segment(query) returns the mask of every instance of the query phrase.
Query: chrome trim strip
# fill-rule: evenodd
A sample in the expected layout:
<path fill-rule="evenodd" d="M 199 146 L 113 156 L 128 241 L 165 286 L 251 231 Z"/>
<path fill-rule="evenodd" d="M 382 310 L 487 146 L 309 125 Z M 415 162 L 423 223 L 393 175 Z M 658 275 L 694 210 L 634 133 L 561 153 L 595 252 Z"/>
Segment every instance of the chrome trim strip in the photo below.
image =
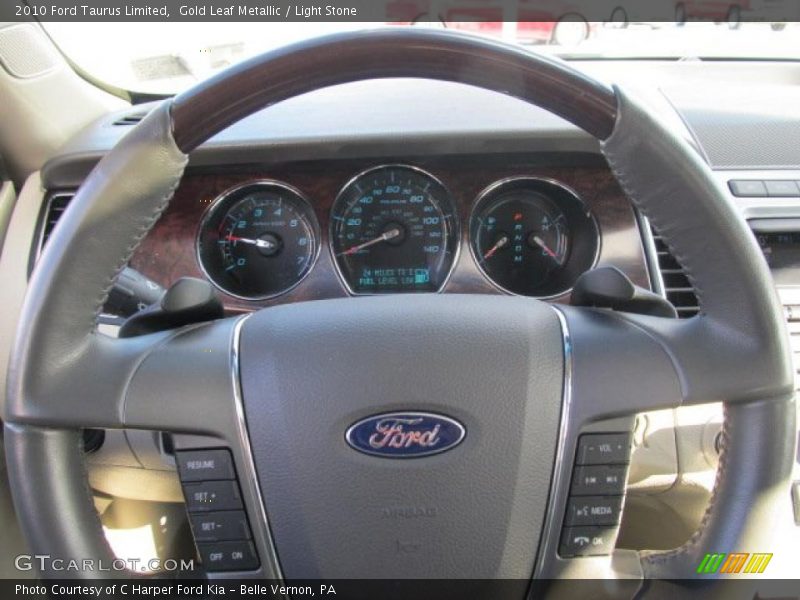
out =
<path fill-rule="evenodd" d="M 566 318 L 562 310 L 555 305 L 551 305 L 559 321 L 562 334 L 564 358 L 564 371 L 562 397 L 562 406 L 555 460 L 542 539 L 540 541 L 540 548 L 533 575 L 534 579 L 541 577 L 547 562 L 551 557 L 555 557 L 557 548 L 561 535 L 561 524 L 563 515 L 554 513 L 554 500 L 563 486 L 570 483 L 565 480 L 565 464 L 572 403 L 573 368 L 572 341 Z M 571 469 L 567 469 L 566 473 L 571 473 Z"/>
<path fill-rule="evenodd" d="M 247 314 L 240 318 L 233 327 L 230 367 L 236 415 L 236 424 L 239 444 L 242 449 L 244 464 L 243 474 L 248 478 L 256 494 L 258 517 L 264 528 L 267 556 L 262 557 L 262 569 L 266 568 L 264 563 L 269 562 L 269 568 L 272 572 L 267 574 L 272 578 L 283 579 L 277 554 L 268 520 L 264 501 L 257 476 L 246 420 L 240 378 L 240 365 L 239 354 L 242 326 L 251 315 Z"/>

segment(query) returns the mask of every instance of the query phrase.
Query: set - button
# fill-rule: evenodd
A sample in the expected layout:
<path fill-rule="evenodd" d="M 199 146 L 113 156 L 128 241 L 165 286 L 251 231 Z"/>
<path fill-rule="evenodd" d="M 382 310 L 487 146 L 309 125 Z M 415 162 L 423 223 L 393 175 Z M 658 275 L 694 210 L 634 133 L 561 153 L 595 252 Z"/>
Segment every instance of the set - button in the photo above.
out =
<path fill-rule="evenodd" d="M 257 569 L 260 564 L 245 511 L 233 461 L 229 450 L 225 448 L 181 451 L 176 452 L 176 461 L 196 546 L 204 566 L 208 571 L 241 571 Z"/>
<path fill-rule="evenodd" d="M 207 513 L 190 514 L 191 525 L 194 536 L 196 542 L 234 541 L 250 539 L 251 534 L 245 512 L 237 509 L 229 511 L 219 511 Z"/>
<path fill-rule="evenodd" d="M 574 557 L 610 554 L 615 546 L 623 505 L 628 465 L 630 458 L 631 435 L 627 433 L 594 433 L 582 435 L 579 440 L 559 550 L 561 556 Z"/>

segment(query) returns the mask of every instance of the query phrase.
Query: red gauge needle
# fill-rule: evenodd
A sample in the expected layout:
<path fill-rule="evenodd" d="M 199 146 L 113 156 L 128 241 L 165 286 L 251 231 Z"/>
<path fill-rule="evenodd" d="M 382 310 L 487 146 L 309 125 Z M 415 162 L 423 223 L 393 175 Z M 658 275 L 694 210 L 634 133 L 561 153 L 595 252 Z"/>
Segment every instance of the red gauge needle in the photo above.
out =
<path fill-rule="evenodd" d="M 560 262 L 555 252 L 553 252 L 539 236 L 533 236 L 532 239 L 541 249 L 545 251 L 545 253 L 558 262 Z"/>
<path fill-rule="evenodd" d="M 398 228 L 394 228 L 385 232 L 378 237 L 348 249 L 340 253 L 339 255 L 350 255 L 375 244 L 393 239 L 401 235 L 401 230 Z"/>
<path fill-rule="evenodd" d="M 259 248 L 271 249 L 276 245 L 272 241 L 264 239 L 255 239 L 245 238 L 229 235 L 224 238 L 228 241 L 237 242 L 254 245 Z"/>
<path fill-rule="evenodd" d="M 484 254 L 483 259 L 488 260 L 492 256 L 500 249 L 505 246 L 509 242 L 509 238 L 507 236 L 503 236 Z"/>

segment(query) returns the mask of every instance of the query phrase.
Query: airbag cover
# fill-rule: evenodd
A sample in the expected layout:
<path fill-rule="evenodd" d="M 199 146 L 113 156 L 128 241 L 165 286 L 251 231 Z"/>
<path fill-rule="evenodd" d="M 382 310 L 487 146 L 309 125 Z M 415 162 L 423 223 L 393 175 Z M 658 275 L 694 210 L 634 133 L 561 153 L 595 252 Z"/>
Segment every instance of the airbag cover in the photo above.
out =
<path fill-rule="evenodd" d="M 242 329 L 240 369 L 244 403 L 255 463 L 280 564 L 286 578 L 530 578 L 547 505 L 561 408 L 564 358 L 561 330 L 555 311 L 545 303 L 525 298 L 431 294 L 329 300 L 269 308 L 250 316 Z M 439 415 L 464 426 L 466 436 L 447 451 L 404 459 L 360 452 L 346 442 L 347 430 L 370 416 L 396 412 L 430 414 L 419 439 L 430 443 Z"/>

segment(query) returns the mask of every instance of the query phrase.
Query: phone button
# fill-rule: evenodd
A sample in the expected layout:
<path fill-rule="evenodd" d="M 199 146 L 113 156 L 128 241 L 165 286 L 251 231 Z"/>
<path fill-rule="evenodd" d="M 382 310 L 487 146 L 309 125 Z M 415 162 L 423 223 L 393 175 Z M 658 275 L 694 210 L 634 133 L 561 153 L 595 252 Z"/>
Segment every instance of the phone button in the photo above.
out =
<path fill-rule="evenodd" d="M 618 531 L 618 527 L 568 527 L 563 530 L 559 554 L 564 557 L 571 557 L 605 555 L 611 554 L 615 545 Z"/>

